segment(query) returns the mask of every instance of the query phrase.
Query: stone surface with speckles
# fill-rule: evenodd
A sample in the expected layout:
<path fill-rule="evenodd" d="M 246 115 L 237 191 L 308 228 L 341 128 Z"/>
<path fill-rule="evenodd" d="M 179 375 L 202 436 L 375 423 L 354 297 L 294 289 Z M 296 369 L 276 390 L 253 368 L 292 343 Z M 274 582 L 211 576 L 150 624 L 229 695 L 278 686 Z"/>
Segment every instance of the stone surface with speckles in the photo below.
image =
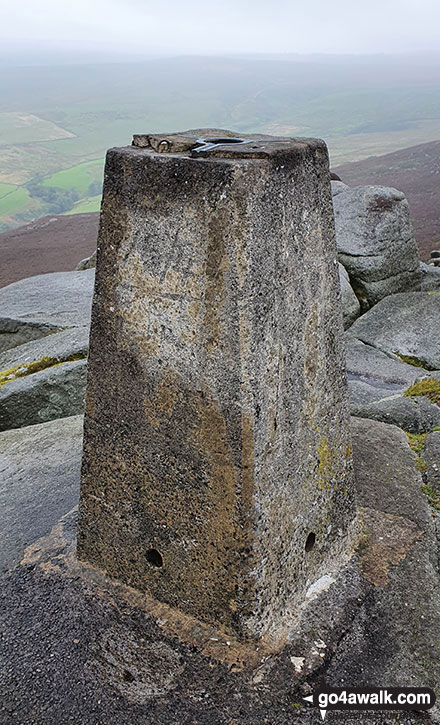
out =
<path fill-rule="evenodd" d="M 316 139 L 255 138 L 246 145 L 227 143 L 198 155 L 179 137 L 154 135 L 154 149 L 143 135 L 142 145 L 110 150 L 107 155 L 92 317 L 78 539 L 78 557 L 187 614 L 221 627 L 238 637 L 280 639 L 295 619 L 308 588 L 319 578 L 337 571 L 350 553 L 354 508 L 346 384 L 342 343 L 343 326 L 326 144 Z"/>
<path fill-rule="evenodd" d="M 0 434 L 8 456 L 0 484 L 7 506 L 0 506 L 1 531 L 8 529 L 13 551 L 11 564 L 20 559 L 20 565 L 0 578 L 1 655 L 7 666 L 0 668 L 0 724 L 5 725 L 59 725 L 66 722 L 84 725 L 314 725 L 321 721 L 318 710 L 302 699 L 325 683 L 335 687 L 430 687 L 437 691 L 440 680 L 440 594 L 434 512 L 423 490 L 416 455 L 410 448 L 405 434 L 393 426 L 362 419 L 351 419 L 355 479 L 363 531 L 358 552 L 328 588 L 324 587 L 303 611 L 303 616 L 281 648 L 269 653 L 261 642 L 243 643 L 110 578 L 92 566 L 79 563 L 74 555 L 76 523 L 74 512 L 58 517 L 74 503 L 79 484 L 81 426 L 79 417 Z M 327 712 L 326 721 L 334 725 L 439 725 L 439 706 L 428 712 Z M 29 545 L 35 535 L 44 537 Z"/>
<path fill-rule="evenodd" d="M 94 269 L 83 272 L 63 272 L 38 275 L 20 280 L 0 289 L 0 353 L 7 350 L 58 332 L 67 328 L 80 327 L 88 327 L 90 318 L 91 294 L 94 282 Z"/>

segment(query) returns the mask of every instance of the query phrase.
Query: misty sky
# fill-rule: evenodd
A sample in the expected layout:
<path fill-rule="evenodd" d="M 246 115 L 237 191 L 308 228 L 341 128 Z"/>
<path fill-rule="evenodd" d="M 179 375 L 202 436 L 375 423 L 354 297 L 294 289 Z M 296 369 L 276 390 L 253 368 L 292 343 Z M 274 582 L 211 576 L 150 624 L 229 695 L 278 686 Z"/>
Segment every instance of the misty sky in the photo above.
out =
<path fill-rule="evenodd" d="M 18 0 L 12 3 L 0 0 L 4 7 L 0 32 L 0 38 L 18 43 L 41 44 L 52 49 L 103 50 L 118 53 L 161 52 L 186 53 L 274 53 L 393 53 L 440 50 L 440 0 L 299 0 L 225 0 L 215 3 L 198 0 L 155 2 L 151 0 L 76 0 L 70 4 L 62 0 Z"/>

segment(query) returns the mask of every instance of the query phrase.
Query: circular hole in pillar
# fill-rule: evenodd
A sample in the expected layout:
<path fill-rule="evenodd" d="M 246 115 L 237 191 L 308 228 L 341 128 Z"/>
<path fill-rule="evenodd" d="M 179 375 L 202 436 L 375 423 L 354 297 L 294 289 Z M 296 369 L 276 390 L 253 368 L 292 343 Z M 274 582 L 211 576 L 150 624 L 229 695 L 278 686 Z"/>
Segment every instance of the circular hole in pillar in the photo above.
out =
<path fill-rule="evenodd" d="M 306 552 L 310 552 L 313 548 L 315 544 L 316 540 L 316 536 L 314 532 L 310 532 L 307 538 L 305 545 L 305 550 Z"/>
<path fill-rule="evenodd" d="M 149 563 L 154 566 L 159 568 L 163 566 L 163 560 L 162 556 L 158 550 L 156 549 L 149 549 L 146 553 L 146 558 Z"/>

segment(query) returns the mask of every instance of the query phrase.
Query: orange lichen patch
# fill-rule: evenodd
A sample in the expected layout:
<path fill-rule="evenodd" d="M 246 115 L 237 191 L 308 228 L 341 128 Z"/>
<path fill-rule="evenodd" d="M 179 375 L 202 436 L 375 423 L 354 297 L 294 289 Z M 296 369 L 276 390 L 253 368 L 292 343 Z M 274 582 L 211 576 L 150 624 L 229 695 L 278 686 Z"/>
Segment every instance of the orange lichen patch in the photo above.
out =
<path fill-rule="evenodd" d="M 193 321 L 196 321 L 199 315 L 201 305 L 200 302 L 196 301 L 192 301 L 187 305 L 188 312 L 190 316 Z"/>
<path fill-rule="evenodd" d="M 178 377 L 173 371 L 168 370 L 162 379 L 153 398 L 144 400 L 144 406 L 145 414 L 147 419 L 153 427 L 159 428 L 159 418 L 163 415 L 170 419 L 180 394 L 178 386 Z"/>
<path fill-rule="evenodd" d="M 194 434 L 194 441 L 201 455 L 207 459 L 210 465 L 210 479 L 209 484 L 213 497 L 213 503 L 209 515 L 209 520 L 206 524 L 206 529 L 211 531 L 212 539 L 220 544 L 227 538 L 234 539 L 236 533 L 234 521 L 237 504 L 239 472 L 234 463 L 228 440 L 225 422 L 222 414 L 212 401 L 205 397 L 193 399 L 194 411 L 196 418 L 199 422 Z M 215 575 L 212 571 L 207 576 Z"/>
<path fill-rule="evenodd" d="M 362 534 L 359 549 L 361 568 L 364 578 L 375 586 L 387 586 L 389 579 L 390 566 L 399 564 L 405 558 L 417 539 L 423 534 L 414 522 L 406 518 L 381 512 L 368 508 L 360 508 L 359 513 Z"/>
<path fill-rule="evenodd" d="M 167 271 L 165 275 L 164 286 L 167 290 L 169 294 L 177 294 L 179 295 L 183 293 L 184 285 L 184 281 L 181 273 L 174 270 L 170 267 Z"/>

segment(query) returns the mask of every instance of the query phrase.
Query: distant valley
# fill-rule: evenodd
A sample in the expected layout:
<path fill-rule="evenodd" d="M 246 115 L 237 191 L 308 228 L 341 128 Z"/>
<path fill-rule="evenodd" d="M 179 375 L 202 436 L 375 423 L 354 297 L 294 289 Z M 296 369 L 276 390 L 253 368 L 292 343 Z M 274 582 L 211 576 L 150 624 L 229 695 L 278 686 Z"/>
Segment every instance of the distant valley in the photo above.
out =
<path fill-rule="evenodd" d="M 48 215 L 80 214 L 99 211 L 105 151 L 110 147 L 129 144 L 134 132 L 182 130 L 197 127 L 231 128 L 240 133 L 256 131 L 279 135 L 318 136 L 327 140 L 333 167 L 440 139 L 440 57 L 399 56 L 295 56 L 258 58 L 248 57 L 186 57 L 154 58 L 140 62 L 55 65 L 4 66 L 0 73 L 0 232 Z M 343 171 L 359 180 L 363 167 L 359 165 Z M 405 172 L 403 168 L 398 182 L 405 191 L 403 180 Z M 384 183 L 389 182 L 377 172 L 375 179 Z M 436 227 L 431 224 L 430 239 L 436 236 Z"/>

